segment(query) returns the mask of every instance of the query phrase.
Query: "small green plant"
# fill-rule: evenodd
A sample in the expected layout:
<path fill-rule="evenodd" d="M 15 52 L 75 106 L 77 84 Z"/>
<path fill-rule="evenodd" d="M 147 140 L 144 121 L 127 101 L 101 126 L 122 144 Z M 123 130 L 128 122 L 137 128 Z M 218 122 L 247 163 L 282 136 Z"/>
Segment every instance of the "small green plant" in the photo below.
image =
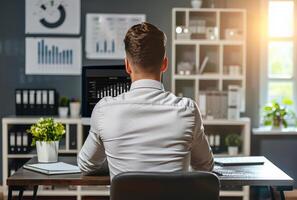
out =
<path fill-rule="evenodd" d="M 293 104 L 292 100 L 284 99 L 282 101 L 282 105 L 279 103 L 275 101 L 265 106 L 264 106 L 263 110 L 264 114 L 264 125 L 267 126 L 271 126 L 271 125 L 275 128 L 279 128 L 283 125 L 286 128 L 288 125 L 287 119 L 285 118 L 290 118 L 294 120 L 296 125 L 296 117 L 295 113 L 291 110 L 290 110 L 286 107 L 289 106 Z"/>
<path fill-rule="evenodd" d="M 242 141 L 241 140 L 240 136 L 237 134 L 230 134 L 226 136 L 225 141 L 225 145 L 229 147 L 230 146 L 235 146 L 239 147 L 240 146 Z"/>
<path fill-rule="evenodd" d="M 34 146 L 36 143 L 36 141 L 48 141 L 46 142 L 53 141 L 57 141 L 61 140 L 61 139 L 65 133 L 65 128 L 61 123 L 57 122 L 55 122 L 53 118 L 40 118 L 37 122 L 37 123 L 32 125 L 28 131 L 27 129 L 27 133 L 31 134 L 33 138 L 32 140 L 32 144 L 30 145 Z"/>
<path fill-rule="evenodd" d="M 59 104 L 61 108 L 62 107 L 68 107 L 69 105 L 69 99 L 66 97 L 61 97 L 60 100 Z"/>

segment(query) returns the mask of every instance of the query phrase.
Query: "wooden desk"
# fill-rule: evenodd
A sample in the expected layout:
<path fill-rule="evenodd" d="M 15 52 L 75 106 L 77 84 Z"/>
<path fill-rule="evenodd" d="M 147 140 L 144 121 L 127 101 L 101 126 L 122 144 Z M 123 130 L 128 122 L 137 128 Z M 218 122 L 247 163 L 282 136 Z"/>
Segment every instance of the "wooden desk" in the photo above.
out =
<path fill-rule="evenodd" d="M 269 186 L 269 187 L 273 186 L 281 192 L 281 199 L 285 199 L 283 191 L 289 190 L 293 190 L 293 179 L 286 174 L 267 159 L 263 157 L 265 160 L 265 164 L 263 165 L 243 166 L 215 167 L 215 170 L 220 172 L 224 175 L 219 177 L 221 186 Z M 56 185 L 54 186 L 63 185 L 110 185 L 110 179 L 108 175 L 92 176 L 84 176 L 81 174 L 55 175 L 46 175 L 21 168 L 15 172 L 12 176 L 8 177 L 7 182 L 9 189 L 8 196 L 8 200 L 12 200 L 12 190 L 20 190 L 19 199 L 22 199 L 23 191 L 29 187 L 33 187 L 33 199 L 36 198 L 38 187 L 40 185 Z M 72 164 L 76 164 L 76 157 L 60 157 L 59 160 L 60 161 Z M 36 162 L 36 158 L 32 158 L 29 162 L 33 163 Z M 273 194 L 271 199 L 274 199 Z"/>

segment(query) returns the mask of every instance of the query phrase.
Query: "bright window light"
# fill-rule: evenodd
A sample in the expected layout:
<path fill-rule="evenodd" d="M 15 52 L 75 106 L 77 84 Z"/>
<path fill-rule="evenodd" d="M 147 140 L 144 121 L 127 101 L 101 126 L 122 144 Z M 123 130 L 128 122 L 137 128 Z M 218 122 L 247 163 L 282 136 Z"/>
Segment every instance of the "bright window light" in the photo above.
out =
<path fill-rule="evenodd" d="M 294 18 L 294 2 L 292 1 L 270 1 L 269 4 L 269 36 L 272 37 L 291 37 L 293 36 Z"/>
<path fill-rule="evenodd" d="M 269 55 L 268 59 L 269 75 L 270 78 L 292 78 L 293 74 L 293 42 L 289 41 L 291 42 L 270 42 L 269 45 Z"/>
<path fill-rule="evenodd" d="M 282 102 L 283 99 L 288 99 L 293 100 L 293 83 L 288 81 L 282 81 L 284 82 L 278 81 L 270 81 L 268 85 L 269 89 L 268 96 L 268 101 L 270 102 L 275 100 L 279 102 Z"/>

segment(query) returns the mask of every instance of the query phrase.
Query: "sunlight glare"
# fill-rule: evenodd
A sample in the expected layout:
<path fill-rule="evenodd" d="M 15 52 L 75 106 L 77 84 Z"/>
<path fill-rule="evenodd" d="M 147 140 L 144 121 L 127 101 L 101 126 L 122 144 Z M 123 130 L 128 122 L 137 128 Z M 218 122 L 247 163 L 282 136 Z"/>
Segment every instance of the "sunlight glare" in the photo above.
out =
<path fill-rule="evenodd" d="M 289 37 L 293 36 L 293 32 L 294 8 L 294 2 L 292 1 L 270 1 L 269 4 L 269 36 L 272 37 Z"/>

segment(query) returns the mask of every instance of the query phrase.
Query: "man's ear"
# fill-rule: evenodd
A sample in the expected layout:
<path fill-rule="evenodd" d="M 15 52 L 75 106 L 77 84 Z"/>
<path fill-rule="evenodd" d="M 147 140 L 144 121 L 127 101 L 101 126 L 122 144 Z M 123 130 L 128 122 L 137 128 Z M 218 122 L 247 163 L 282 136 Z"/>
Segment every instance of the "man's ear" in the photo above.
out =
<path fill-rule="evenodd" d="M 164 73 L 167 69 L 168 67 L 168 58 L 169 57 L 165 56 L 162 62 L 162 65 L 160 70 L 162 70 L 160 71 Z"/>
<path fill-rule="evenodd" d="M 125 66 L 126 72 L 130 75 L 132 71 L 131 68 L 130 64 L 126 56 L 125 61 Z"/>

